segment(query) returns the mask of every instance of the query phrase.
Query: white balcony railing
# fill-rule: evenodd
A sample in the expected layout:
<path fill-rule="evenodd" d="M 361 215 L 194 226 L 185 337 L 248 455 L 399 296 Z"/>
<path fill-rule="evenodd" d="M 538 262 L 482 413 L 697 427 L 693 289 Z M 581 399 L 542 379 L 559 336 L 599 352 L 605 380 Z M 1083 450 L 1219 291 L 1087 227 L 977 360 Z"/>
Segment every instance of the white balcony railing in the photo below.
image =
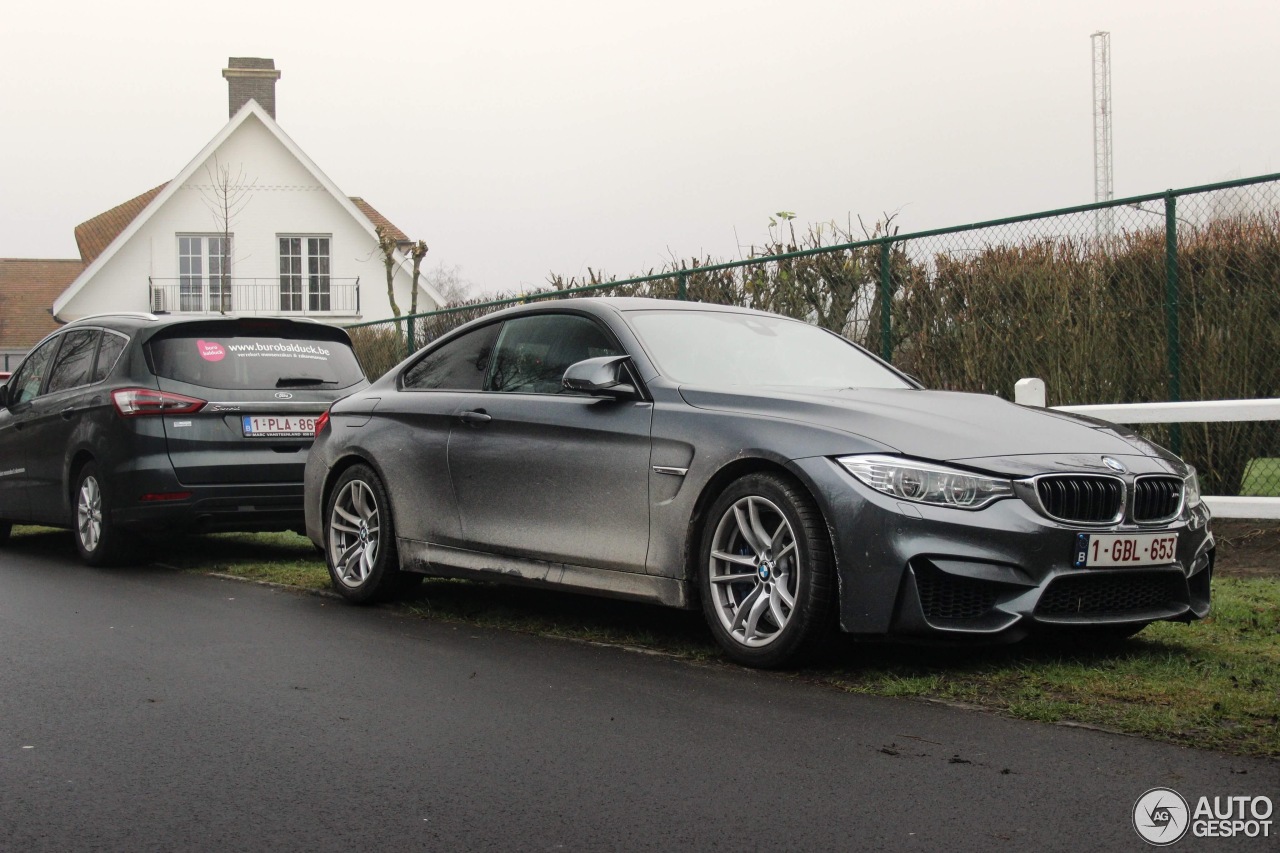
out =
<path fill-rule="evenodd" d="M 300 315 L 311 316 L 338 315 L 356 316 L 360 314 L 360 291 L 359 278 L 339 278 L 328 276 L 282 276 L 267 278 L 234 277 L 223 279 L 215 277 L 150 278 L 148 304 L 153 313 L 265 315 L 282 316 Z"/>

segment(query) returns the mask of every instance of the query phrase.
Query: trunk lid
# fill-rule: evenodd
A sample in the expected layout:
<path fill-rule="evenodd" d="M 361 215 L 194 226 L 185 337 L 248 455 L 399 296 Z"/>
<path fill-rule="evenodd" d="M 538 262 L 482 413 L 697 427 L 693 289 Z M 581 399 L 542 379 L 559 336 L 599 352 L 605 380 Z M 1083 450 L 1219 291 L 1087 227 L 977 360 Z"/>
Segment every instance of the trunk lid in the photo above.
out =
<path fill-rule="evenodd" d="M 185 485 L 252 483 L 301 483 L 308 449 L 314 438 L 314 420 L 338 399 L 367 384 L 344 331 L 316 324 L 285 320 L 243 318 L 178 324 L 165 328 L 147 342 L 146 353 L 160 390 L 206 400 L 204 407 L 191 414 L 162 416 L 168 452 L 179 481 Z"/>

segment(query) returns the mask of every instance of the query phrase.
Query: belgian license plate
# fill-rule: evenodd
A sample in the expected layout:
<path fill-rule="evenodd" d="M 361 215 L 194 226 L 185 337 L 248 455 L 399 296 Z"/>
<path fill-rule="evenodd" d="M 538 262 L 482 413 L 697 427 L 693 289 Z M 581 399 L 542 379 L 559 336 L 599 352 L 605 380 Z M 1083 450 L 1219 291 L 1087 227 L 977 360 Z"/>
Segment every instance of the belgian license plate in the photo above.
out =
<path fill-rule="evenodd" d="M 311 415 L 304 416 L 292 415 L 246 415 L 242 417 L 243 434 L 247 437 L 314 437 L 317 416 Z"/>
<path fill-rule="evenodd" d="M 1136 567 L 1169 564 L 1175 560 L 1178 535 L 1175 531 L 1152 533 L 1128 534 L 1078 534 L 1075 553 L 1074 567 L 1110 567 L 1131 566 Z"/>

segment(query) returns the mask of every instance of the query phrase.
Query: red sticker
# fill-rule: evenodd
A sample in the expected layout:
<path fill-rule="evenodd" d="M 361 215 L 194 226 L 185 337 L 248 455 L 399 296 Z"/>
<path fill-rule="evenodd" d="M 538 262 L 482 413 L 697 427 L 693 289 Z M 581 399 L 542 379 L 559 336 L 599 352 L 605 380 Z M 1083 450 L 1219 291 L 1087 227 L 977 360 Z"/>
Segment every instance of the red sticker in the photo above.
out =
<path fill-rule="evenodd" d="M 218 343 L 198 340 L 197 345 L 200 356 L 205 360 L 216 362 L 222 360 L 226 354 L 224 348 Z"/>

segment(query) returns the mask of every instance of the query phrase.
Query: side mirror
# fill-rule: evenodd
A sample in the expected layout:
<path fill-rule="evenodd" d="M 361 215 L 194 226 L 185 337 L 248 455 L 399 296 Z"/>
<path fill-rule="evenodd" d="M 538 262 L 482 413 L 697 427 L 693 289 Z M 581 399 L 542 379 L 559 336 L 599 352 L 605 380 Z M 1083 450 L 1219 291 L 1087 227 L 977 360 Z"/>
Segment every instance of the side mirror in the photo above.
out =
<path fill-rule="evenodd" d="M 583 360 L 568 366 L 562 380 L 563 388 L 570 391 L 617 399 L 632 399 L 639 396 L 639 392 L 632 382 L 626 365 L 630 356 L 606 356 Z"/>
<path fill-rule="evenodd" d="M 4 384 L 0 384 L 0 409 L 8 408 L 9 402 L 9 386 L 7 380 Z"/>

